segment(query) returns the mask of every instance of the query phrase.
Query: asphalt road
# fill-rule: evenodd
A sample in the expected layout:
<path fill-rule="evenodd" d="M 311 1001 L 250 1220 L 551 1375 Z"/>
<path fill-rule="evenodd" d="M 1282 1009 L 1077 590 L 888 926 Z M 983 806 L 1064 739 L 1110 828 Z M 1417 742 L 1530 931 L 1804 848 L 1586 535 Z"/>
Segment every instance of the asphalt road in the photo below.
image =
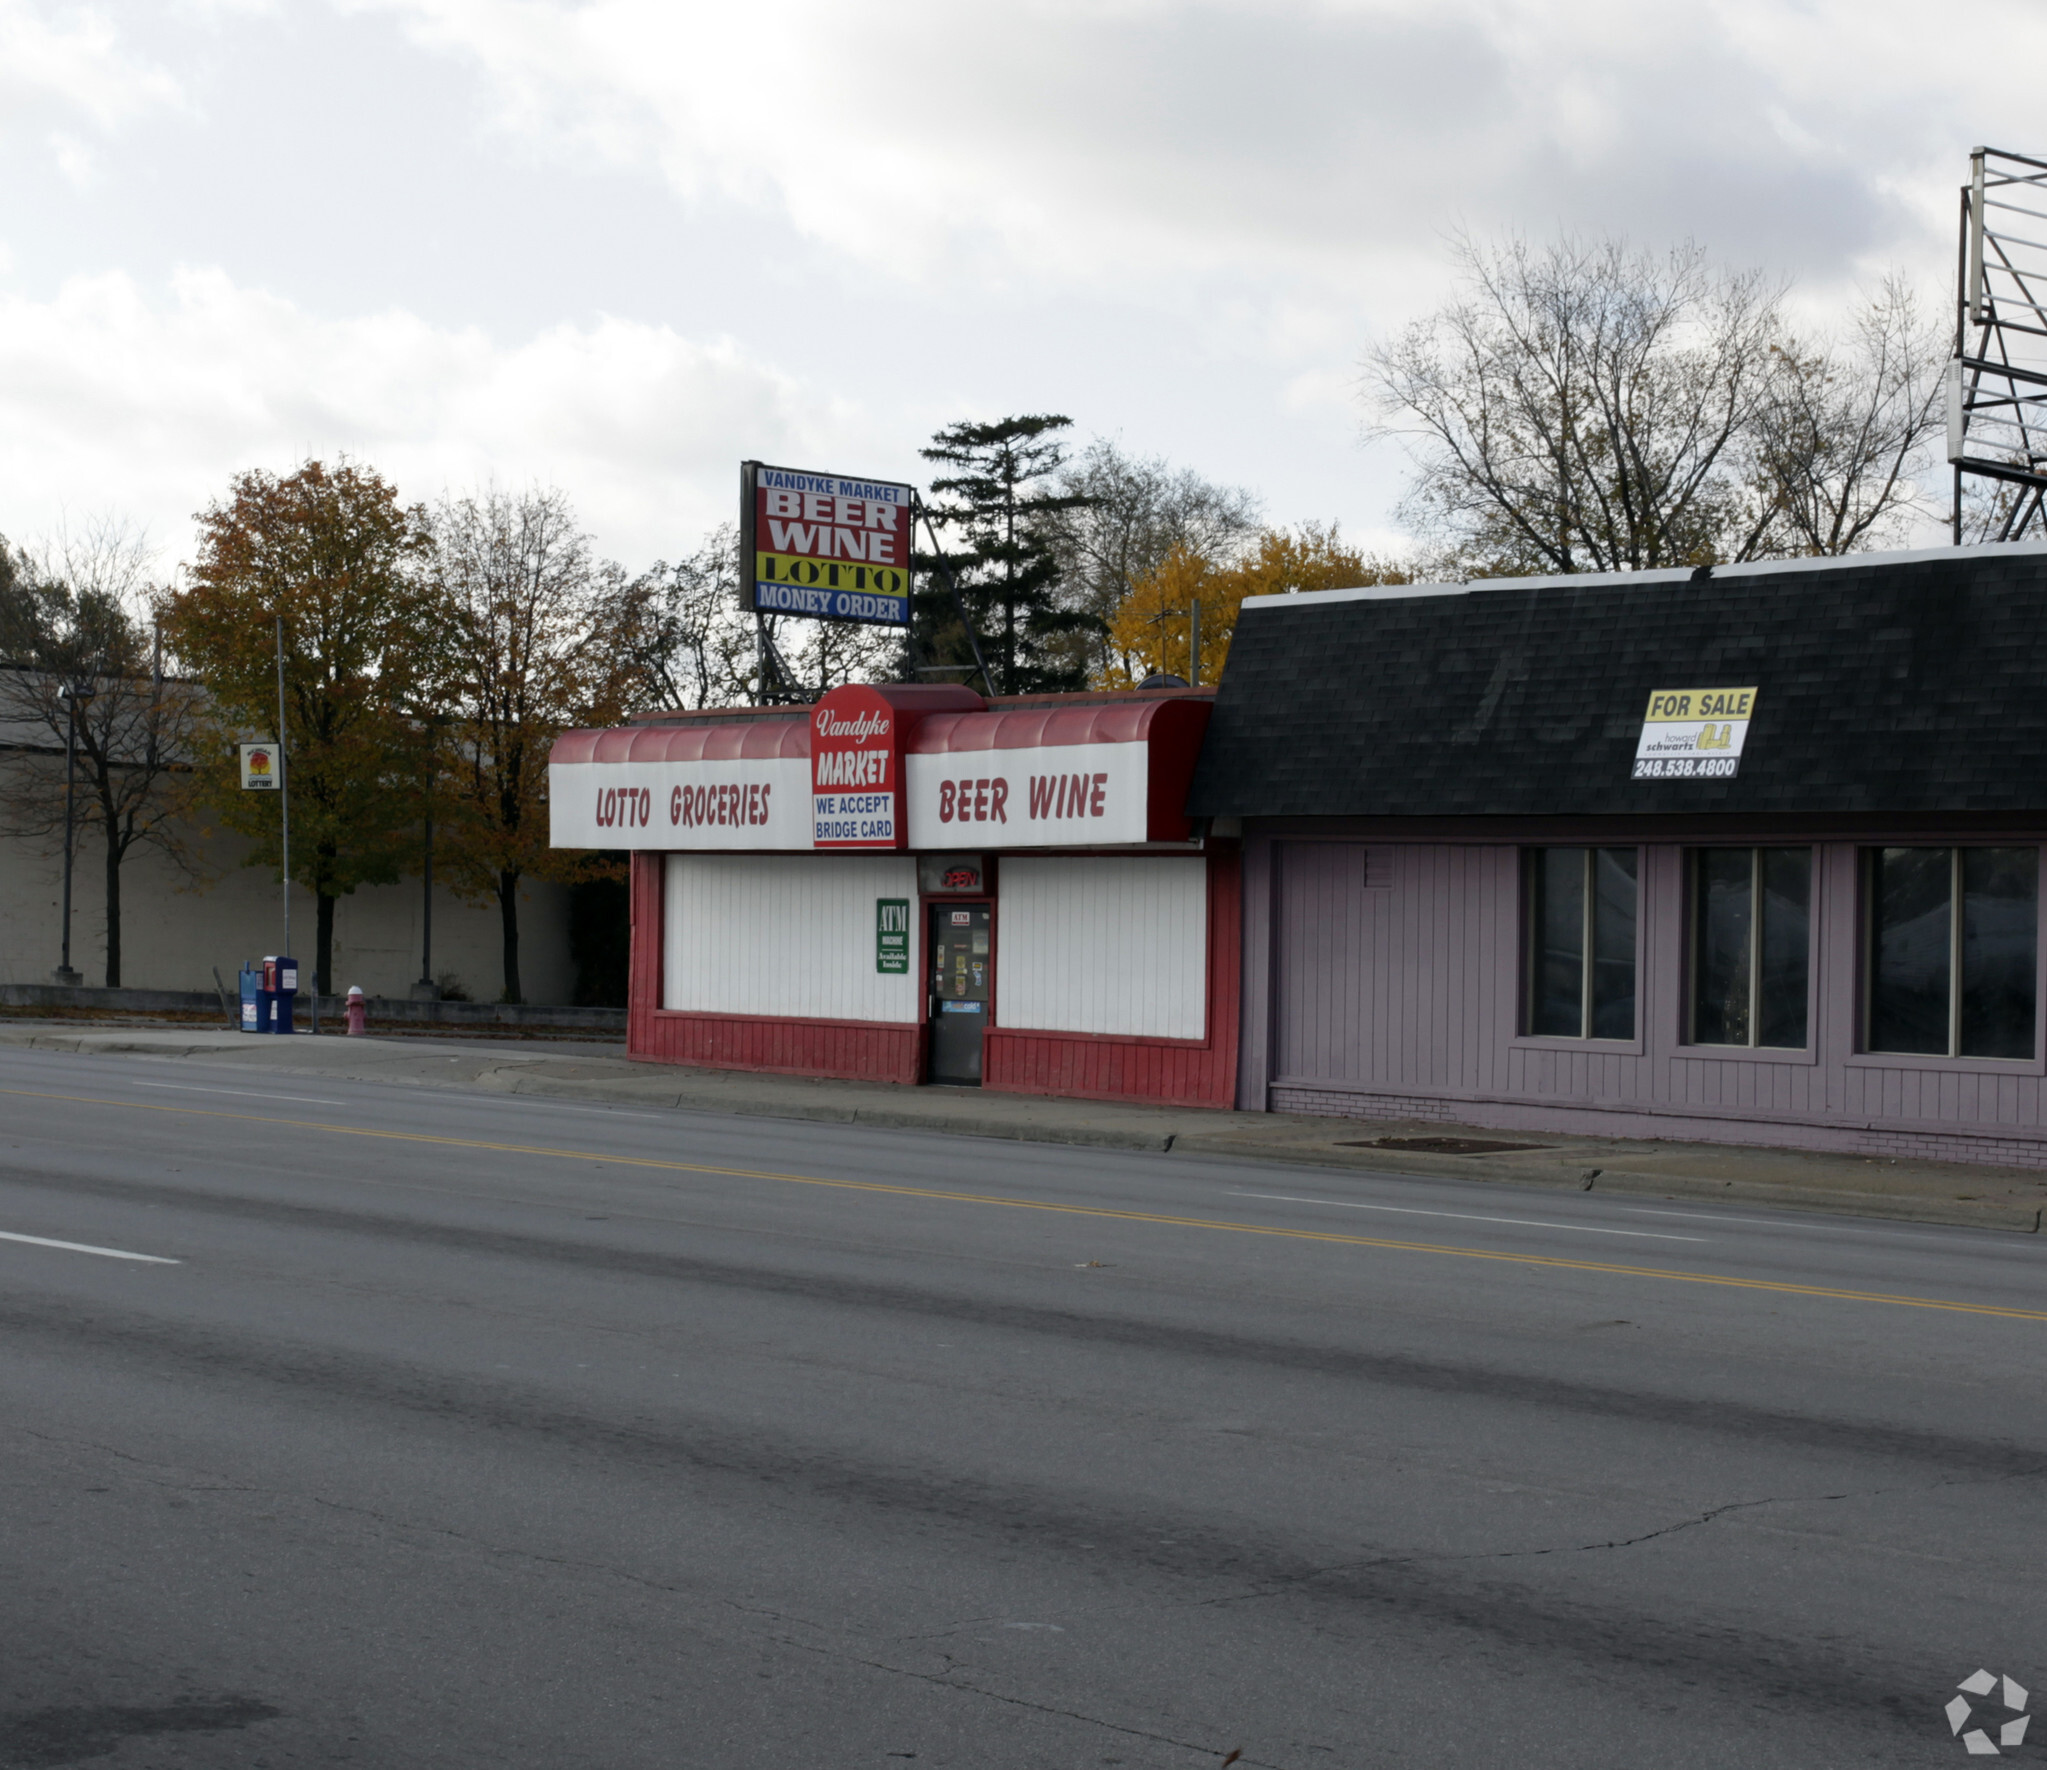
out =
<path fill-rule="evenodd" d="M 3 1053 L 0 1088 L 0 1766 L 247 1770 L 306 1765 L 989 1770 L 1255 1766 L 1920 1766 L 1965 1760 L 1941 1708 L 1978 1667 L 2047 1685 L 2047 1245 L 2039 1238 L 1400 1179 L 293 1079 L 271 1085 L 225 1066 Z M 1975 1719 L 2009 1721 L 2000 1685 Z"/>

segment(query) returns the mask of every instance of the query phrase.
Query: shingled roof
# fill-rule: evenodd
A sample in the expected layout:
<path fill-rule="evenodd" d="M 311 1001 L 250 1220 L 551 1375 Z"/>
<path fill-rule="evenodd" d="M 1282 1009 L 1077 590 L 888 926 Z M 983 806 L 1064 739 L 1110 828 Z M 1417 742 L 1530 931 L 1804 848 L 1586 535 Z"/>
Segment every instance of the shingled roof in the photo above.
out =
<path fill-rule="evenodd" d="M 1189 802 L 1193 816 L 1403 816 L 2037 810 L 2047 807 L 2047 545 L 2016 544 L 1718 569 L 1333 592 L 1248 602 L 1239 620 Z M 1663 688 L 1753 687 L 1759 690 L 1737 778 L 1632 781 L 1631 768 L 1649 695 Z"/>

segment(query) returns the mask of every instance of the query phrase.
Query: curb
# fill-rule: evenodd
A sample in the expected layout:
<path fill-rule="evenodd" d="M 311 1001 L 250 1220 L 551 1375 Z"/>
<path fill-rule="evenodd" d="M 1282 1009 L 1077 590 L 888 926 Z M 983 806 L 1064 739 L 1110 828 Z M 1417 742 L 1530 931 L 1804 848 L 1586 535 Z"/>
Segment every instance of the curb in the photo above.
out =
<path fill-rule="evenodd" d="M 266 1062 L 257 1074 L 319 1079 L 382 1082 L 417 1088 L 502 1094 L 1077 1147 L 1088 1147 L 1396 1178 L 1453 1178 L 1542 1190 L 1597 1190 L 1634 1197 L 1740 1204 L 1811 1214 L 2037 1234 L 2043 1231 L 2043 1207 L 2028 1202 L 1978 1204 L 1891 1193 L 1633 1170 L 1604 1163 L 1625 1160 L 1625 1153 L 1593 1147 L 1547 1146 L 1540 1161 L 1504 1162 L 1501 1157 L 1350 1148 L 1312 1141 L 1276 1143 L 1207 1130 L 1135 1129 L 987 1116 L 940 1107 L 920 1109 L 827 1098 L 814 1101 L 772 1099 L 710 1085 L 700 1093 L 652 1065 L 627 1076 L 576 1077 L 533 1073 L 546 1056 L 489 1062 L 477 1072 L 444 1079 L 397 1062 L 387 1074 L 349 1075 L 313 1065 Z M 14 1033 L 0 1027 L 0 1045 L 82 1055 L 205 1058 L 250 1050 L 232 1034 L 171 1044 L 114 1034 Z M 1971 1169 L 1970 1180 L 1987 1186 L 1999 1171 Z"/>

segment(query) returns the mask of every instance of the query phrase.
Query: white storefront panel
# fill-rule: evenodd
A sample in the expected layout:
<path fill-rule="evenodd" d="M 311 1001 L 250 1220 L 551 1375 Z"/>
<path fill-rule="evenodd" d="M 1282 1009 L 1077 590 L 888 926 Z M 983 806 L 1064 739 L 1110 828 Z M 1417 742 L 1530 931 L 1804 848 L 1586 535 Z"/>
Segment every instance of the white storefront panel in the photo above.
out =
<path fill-rule="evenodd" d="M 675 850 L 808 850 L 812 844 L 810 763 L 806 756 L 663 761 L 552 763 L 549 772 L 551 843 L 557 847 Z"/>
<path fill-rule="evenodd" d="M 1005 1028 L 1183 1039 L 1204 1038 L 1207 973 L 1207 869 L 1199 858 L 1137 857 L 1011 858 L 1001 863 L 996 1020 Z"/>
<path fill-rule="evenodd" d="M 909 754 L 906 759 L 907 827 L 912 848 L 1122 845 L 1146 842 L 1148 830 L 1149 748 L 1136 741 Z"/>
<path fill-rule="evenodd" d="M 905 856 L 669 854 L 665 860 L 662 1008 L 734 1015 L 915 1023 L 924 1015 L 923 979 L 914 971 L 893 975 L 877 972 L 877 900 L 918 901 L 916 864 Z M 798 799 L 807 821 L 808 802 Z"/>

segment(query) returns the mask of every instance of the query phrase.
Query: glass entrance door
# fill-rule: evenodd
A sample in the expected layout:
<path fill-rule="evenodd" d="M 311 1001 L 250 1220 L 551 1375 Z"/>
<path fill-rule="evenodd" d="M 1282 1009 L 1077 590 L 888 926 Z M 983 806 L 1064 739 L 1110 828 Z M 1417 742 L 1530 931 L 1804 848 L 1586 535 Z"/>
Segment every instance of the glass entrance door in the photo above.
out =
<path fill-rule="evenodd" d="M 960 1085 L 979 1085 L 982 1079 L 982 1033 L 988 1022 L 992 993 L 991 906 L 986 903 L 943 903 L 932 906 L 930 951 L 932 955 L 930 1061 L 930 1081 Z"/>

